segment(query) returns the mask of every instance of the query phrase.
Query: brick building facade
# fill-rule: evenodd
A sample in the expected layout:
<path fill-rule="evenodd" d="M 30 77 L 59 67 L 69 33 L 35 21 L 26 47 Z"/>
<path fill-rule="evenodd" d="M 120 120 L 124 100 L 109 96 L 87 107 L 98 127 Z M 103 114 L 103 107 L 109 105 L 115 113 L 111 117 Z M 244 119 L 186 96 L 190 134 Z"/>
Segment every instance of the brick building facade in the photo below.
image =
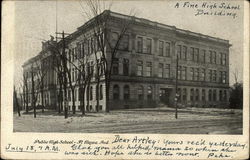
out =
<path fill-rule="evenodd" d="M 178 77 L 178 105 L 183 106 L 227 106 L 229 98 L 229 48 L 230 46 L 229 41 L 185 30 L 144 19 L 123 15 L 109 11 L 105 11 L 101 14 L 110 16 L 107 28 L 109 34 L 105 35 L 111 39 L 116 39 L 121 27 L 123 21 L 129 20 L 133 22 L 122 38 L 116 58 L 112 60 L 113 63 L 111 81 L 110 79 L 109 103 L 111 109 L 146 107 L 154 107 L 163 105 L 173 106 L 175 102 L 175 91 L 176 77 Z M 88 62 L 95 73 L 96 61 L 94 55 L 91 51 L 92 37 L 93 33 L 91 26 L 92 20 L 77 29 L 78 30 L 70 35 L 70 39 L 67 43 L 67 48 L 66 52 L 69 57 L 74 54 L 79 55 L 72 61 L 77 66 L 81 57 L 88 56 Z M 57 106 L 58 88 L 56 72 L 52 68 L 46 77 L 46 84 L 44 100 L 51 107 Z M 85 107 L 87 111 L 97 111 L 96 90 L 96 80 L 94 75 L 90 84 L 86 90 L 85 103 Z M 98 107 L 102 111 L 106 110 L 106 103 L 105 84 L 104 82 L 105 76 L 103 75 L 100 80 L 99 89 L 99 95 L 100 103 Z M 52 53 L 44 47 L 42 52 L 38 55 L 44 57 L 35 59 L 46 61 L 48 65 Z M 77 110 L 80 110 L 82 90 L 76 85 L 75 93 L 76 97 L 75 100 Z M 28 74 L 31 60 L 24 64 L 24 74 Z M 72 76 L 74 82 L 77 79 L 78 71 L 72 67 Z M 69 105 L 72 110 L 72 100 L 70 90 L 68 94 L 70 100 Z M 112 54 L 107 46 L 106 51 L 106 55 Z M 177 54 L 178 56 L 178 68 L 177 65 Z M 86 39 L 90 43 L 85 43 Z"/>

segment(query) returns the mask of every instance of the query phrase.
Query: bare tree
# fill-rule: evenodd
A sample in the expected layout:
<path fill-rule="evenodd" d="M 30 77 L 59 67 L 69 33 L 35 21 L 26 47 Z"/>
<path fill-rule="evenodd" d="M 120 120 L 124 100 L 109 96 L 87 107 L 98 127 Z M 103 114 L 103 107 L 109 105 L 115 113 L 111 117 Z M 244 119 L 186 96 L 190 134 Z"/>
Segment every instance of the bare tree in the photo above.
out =
<path fill-rule="evenodd" d="M 14 85 L 14 108 L 17 108 L 18 116 L 20 117 L 21 116 L 20 111 L 20 106 L 18 100 L 16 88 Z"/>
<path fill-rule="evenodd" d="M 23 97 L 24 101 L 24 106 L 27 114 L 29 111 L 29 94 L 28 79 L 28 73 L 24 73 L 23 76 L 23 95 L 24 99 Z"/>
<path fill-rule="evenodd" d="M 69 70 L 67 64 L 66 48 L 65 35 L 63 31 L 62 36 L 62 40 L 59 42 L 55 44 L 52 44 L 48 43 L 49 45 L 50 51 L 52 52 L 52 56 L 54 59 L 55 65 L 56 63 L 55 67 L 58 74 L 60 88 L 59 93 L 60 101 L 61 103 L 61 97 L 63 97 L 62 103 L 63 101 L 64 103 L 64 113 L 65 119 L 68 118 L 68 100 L 67 96 L 68 86 L 68 76 Z M 63 89 L 63 96 L 61 96 L 61 89 Z"/>
<path fill-rule="evenodd" d="M 103 1 L 97 0 L 87 0 L 86 3 L 87 9 L 84 9 L 83 5 L 81 5 L 83 12 L 86 16 L 87 18 L 91 19 L 93 25 L 94 37 L 96 38 L 98 46 L 100 47 L 101 57 L 99 62 L 104 63 L 104 71 L 105 81 L 106 91 L 105 89 L 106 95 L 106 111 L 109 112 L 110 108 L 109 103 L 109 99 L 110 83 L 113 65 L 114 61 L 116 58 L 117 52 L 120 48 L 120 44 L 123 38 L 127 33 L 130 27 L 133 22 L 133 19 L 127 19 L 120 22 L 121 27 L 116 39 L 112 39 L 110 30 L 109 29 L 110 24 L 111 26 L 110 19 L 111 16 L 109 11 L 106 15 L 100 13 L 106 9 L 110 10 L 112 6 L 112 2 L 108 5 L 106 5 Z M 133 11 L 132 10 L 130 14 L 131 16 Z"/>

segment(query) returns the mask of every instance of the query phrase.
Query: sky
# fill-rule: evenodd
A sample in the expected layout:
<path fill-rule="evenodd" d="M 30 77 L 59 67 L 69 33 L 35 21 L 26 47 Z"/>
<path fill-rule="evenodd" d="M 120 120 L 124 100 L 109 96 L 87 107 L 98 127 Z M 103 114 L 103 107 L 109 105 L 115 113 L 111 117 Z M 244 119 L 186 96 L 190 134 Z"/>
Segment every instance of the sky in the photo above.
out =
<path fill-rule="evenodd" d="M 231 45 L 230 50 L 230 80 L 230 84 L 234 83 L 233 73 L 237 70 L 239 75 L 238 79 L 242 82 L 243 70 L 243 7 L 243 3 L 238 1 L 225 1 L 225 5 L 231 8 L 235 6 L 236 9 L 223 9 L 219 8 L 223 2 L 219 1 L 214 2 L 210 1 L 185 1 L 167 1 L 163 0 L 157 1 L 119 1 L 106 1 L 103 3 L 107 6 L 111 3 L 111 11 L 129 15 L 132 10 L 138 17 L 177 27 L 178 28 L 200 33 L 228 40 Z M 14 82 L 17 86 L 21 82 L 22 74 L 22 64 L 27 60 L 41 52 L 42 40 L 49 40 L 51 35 L 55 36 L 56 26 L 56 7 L 57 9 L 57 29 L 60 33 L 63 29 L 67 33 L 71 33 L 77 30 L 77 28 L 85 23 L 88 18 L 85 16 L 84 12 L 87 9 L 86 2 L 74 0 L 70 1 L 46 1 L 21 1 L 15 2 L 15 29 L 13 33 L 15 38 L 14 63 L 15 67 Z M 230 16 L 216 16 L 214 12 L 220 12 L 233 15 L 236 14 L 236 17 Z M 213 15 L 196 15 L 198 10 L 206 12 Z M 208 8 L 202 8 L 203 3 L 209 4 Z M 216 8 L 209 9 L 209 7 L 213 7 L 214 5 Z M 196 4 L 199 8 L 194 8 Z"/>

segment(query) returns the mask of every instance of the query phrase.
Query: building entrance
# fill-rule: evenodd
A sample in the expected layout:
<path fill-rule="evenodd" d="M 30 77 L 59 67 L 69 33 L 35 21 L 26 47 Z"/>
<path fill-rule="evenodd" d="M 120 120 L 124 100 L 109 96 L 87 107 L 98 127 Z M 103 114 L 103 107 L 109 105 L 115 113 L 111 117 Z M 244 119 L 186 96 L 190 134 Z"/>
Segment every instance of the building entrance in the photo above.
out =
<path fill-rule="evenodd" d="M 169 101 L 170 95 L 172 89 L 168 88 L 161 88 L 160 91 L 160 102 L 164 104 L 169 105 Z"/>

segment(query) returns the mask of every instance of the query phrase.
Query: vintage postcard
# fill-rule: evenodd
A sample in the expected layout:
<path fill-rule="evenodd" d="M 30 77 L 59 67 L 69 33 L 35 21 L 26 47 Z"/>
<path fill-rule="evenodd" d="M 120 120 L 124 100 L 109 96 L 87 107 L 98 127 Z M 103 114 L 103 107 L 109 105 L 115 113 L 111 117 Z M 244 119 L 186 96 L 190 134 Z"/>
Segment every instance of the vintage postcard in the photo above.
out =
<path fill-rule="evenodd" d="M 249 3 L 243 0 L 227 1 L 205 1 L 161 0 L 157 1 L 141 0 L 52 0 L 48 1 L 38 0 L 7 0 L 2 2 L 1 69 L 1 158 L 6 159 L 245 159 L 249 158 Z"/>

